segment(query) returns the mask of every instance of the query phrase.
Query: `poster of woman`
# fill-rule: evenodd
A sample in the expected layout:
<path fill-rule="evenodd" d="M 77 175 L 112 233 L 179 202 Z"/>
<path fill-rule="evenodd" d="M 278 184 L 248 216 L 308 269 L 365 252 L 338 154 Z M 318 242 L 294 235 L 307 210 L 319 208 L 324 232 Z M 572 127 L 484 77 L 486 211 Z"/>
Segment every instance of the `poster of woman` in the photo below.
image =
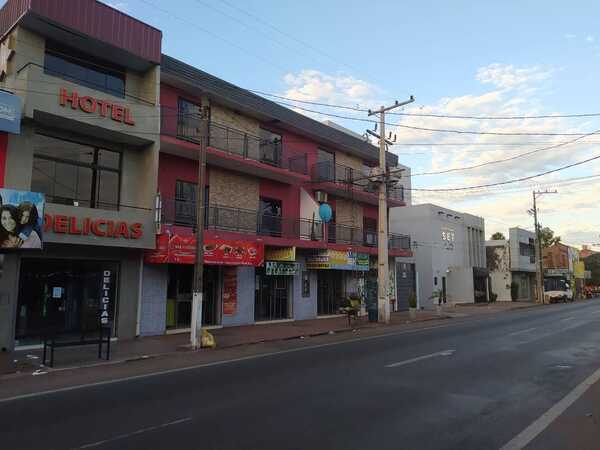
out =
<path fill-rule="evenodd" d="M 22 191 L 7 189 L 0 189 L 0 251 L 6 252 L 7 251 L 25 249 L 42 249 L 43 241 L 43 233 L 42 235 L 45 200 L 44 194 L 26 191 Z"/>

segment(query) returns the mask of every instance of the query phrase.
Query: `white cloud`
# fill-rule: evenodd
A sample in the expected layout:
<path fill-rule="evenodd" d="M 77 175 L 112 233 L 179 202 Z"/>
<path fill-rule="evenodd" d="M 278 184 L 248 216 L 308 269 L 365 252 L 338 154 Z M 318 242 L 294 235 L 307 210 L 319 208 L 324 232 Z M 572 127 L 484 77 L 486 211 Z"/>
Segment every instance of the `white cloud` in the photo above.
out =
<path fill-rule="evenodd" d="M 592 35 L 587 35 L 587 37 L 585 39 L 587 42 L 592 43 L 595 41 L 595 37 Z"/>
<path fill-rule="evenodd" d="M 478 70 L 476 77 L 477 80 L 485 84 L 492 84 L 497 87 L 505 89 L 510 89 L 522 86 L 534 82 L 538 82 L 546 79 L 551 75 L 551 71 L 544 70 L 536 66 L 523 68 L 518 68 L 512 65 L 508 65 L 497 63 L 493 63 Z"/>
<path fill-rule="evenodd" d="M 566 33 L 565 35 L 564 33 L 564 37 L 567 39 L 575 39 L 577 36 L 574 34 L 570 33 Z"/>

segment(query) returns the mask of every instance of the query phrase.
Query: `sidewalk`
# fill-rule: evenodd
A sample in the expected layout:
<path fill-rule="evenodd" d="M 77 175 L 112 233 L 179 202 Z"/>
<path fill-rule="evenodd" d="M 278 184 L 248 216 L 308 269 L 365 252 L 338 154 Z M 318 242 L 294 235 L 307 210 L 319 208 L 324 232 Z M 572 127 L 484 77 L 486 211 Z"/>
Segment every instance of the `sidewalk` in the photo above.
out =
<path fill-rule="evenodd" d="M 30 374 L 93 365 L 113 364 L 158 356 L 176 352 L 189 352 L 189 333 L 144 337 L 123 341 L 114 341 L 111 345 L 111 361 L 97 359 L 97 345 L 61 348 L 55 349 L 54 368 L 41 366 L 42 349 L 18 351 L 13 354 L 16 371 L 20 374 Z M 351 328 L 345 315 L 331 318 L 230 327 L 211 330 L 217 342 L 217 349 L 229 348 L 238 346 L 323 335 L 350 331 L 354 329 L 368 329 L 385 327 L 386 325 L 371 323 L 364 317 L 352 322 Z M 390 325 L 396 325 L 440 319 L 449 318 L 446 314 L 433 311 L 418 311 L 415 317 L 411 318 L 409 312 L 392 313 Z"/>

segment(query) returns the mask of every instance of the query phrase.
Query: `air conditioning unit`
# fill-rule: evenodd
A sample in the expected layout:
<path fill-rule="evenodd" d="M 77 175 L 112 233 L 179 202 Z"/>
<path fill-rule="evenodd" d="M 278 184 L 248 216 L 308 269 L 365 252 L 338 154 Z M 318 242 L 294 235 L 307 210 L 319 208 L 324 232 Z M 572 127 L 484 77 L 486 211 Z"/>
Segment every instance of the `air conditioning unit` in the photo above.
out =
<path fill-rule="evenodd" d="M 328 198 L 327 193 L 323 191 L 315 191 L 315 200 L 320 203 L 324 203 L 327 202 Z"/>

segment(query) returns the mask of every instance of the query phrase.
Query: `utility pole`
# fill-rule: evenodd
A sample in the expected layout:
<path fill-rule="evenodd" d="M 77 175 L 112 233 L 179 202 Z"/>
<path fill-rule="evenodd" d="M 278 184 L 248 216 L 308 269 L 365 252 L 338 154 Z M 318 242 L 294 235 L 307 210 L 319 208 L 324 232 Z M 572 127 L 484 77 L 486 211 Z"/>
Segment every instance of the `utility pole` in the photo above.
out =
<path fill-rule="evenodd" d="M 541 304 L 544 304 L 544 292 L 543 259 L 540 226 L 538 220 L 537 198 L 545 194 L 554 194 L 558 193 L 556 190 L 552 191 L 546 190 L 544 191 L 533 191 L 533 210 L 529 212 L 533 213 L 536 239 L 536 251 L 538 263 L 536 265 L 536 276 L 538 299 Z"/>
<path fill-rule="evenodd" d="M 203 272 L 204 268 L 203 259 L 204 248 L 203 243 L 204 239 L 205 203 L 204 195 L 205 189 L 206 155 L 209 133 L 208 120 L 209 114 L 207 106 L 203 106 L 201 113 L 199 131 L 200 148 L 198 170 L 198 178 L 196 200 L 196 245 L 194 269 L 192 306 L 190 339 L 192 348 L 197 349 L 201 347 L 202 327 L 203 280 Z"/>
<path fill-rule="evenodd" d="M 400 103 L 397 101 L 392 105 L 387 107 L 381 106 L 379 110 L 373 111 L 369 110 L 368 115 L 370 116 L 378 114 L 380 119 L 379 154 L 379 175 L 381 178 L 379 181 L 378 222 L 378 321 L 384 323 L 389 323 L 390 319 L 389 288 L 388 290 L 389 279 L 388 256 L 388 225 L 387 202 L 387 196 L 386 153 L 385 120 L 385 112 L 405 105 L 413 102 L 414 99 L 412 95 L 409 100 Z"/>

